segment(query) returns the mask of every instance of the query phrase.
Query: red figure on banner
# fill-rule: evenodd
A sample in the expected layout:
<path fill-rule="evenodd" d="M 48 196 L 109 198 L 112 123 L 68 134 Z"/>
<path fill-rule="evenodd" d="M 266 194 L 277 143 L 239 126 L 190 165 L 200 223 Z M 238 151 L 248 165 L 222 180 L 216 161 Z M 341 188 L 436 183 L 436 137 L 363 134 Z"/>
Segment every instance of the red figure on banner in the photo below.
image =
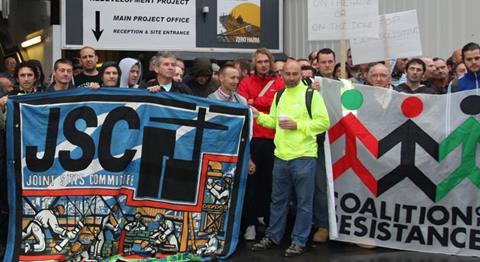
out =
<path fill-rule="evenodd" d="M 329 134 L 330 144 L 332 144 L 339 138 L 345 135 L 345 155 L 333 164 L 333 169 L 334 181 L 351 168 L 354 172 L 372 193 L 375 196 L 377 196 L 377 181 L 371 173 L 358 158 L 357 153 L 357 138 L 375 158 L 378 158 L 378 141 L 373 135 L 360 121 L 354 114 L 348 113 L 329 130 Z M 354 110 L 359 108 L 363 102 L 362 94 L 358 90 L 352 89 L 342 93 L 342 103 L 347 109 Z"/>

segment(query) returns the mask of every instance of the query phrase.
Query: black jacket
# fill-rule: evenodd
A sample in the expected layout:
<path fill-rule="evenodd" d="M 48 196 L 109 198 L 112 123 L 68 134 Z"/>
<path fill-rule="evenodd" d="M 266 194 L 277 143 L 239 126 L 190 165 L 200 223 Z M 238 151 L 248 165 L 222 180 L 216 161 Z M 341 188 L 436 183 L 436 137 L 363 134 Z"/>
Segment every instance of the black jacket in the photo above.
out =
<path fill-rule="evenodd" d="M 415 90 L 411 90 L 409 86 L 405 83 L 404 83 L 394 87 L 394 89 L 395 91 L 400 92 L 412 94 L 418 93 L 429 94 L 437 94 L 436 90 L 432 87 L 427 85 L 423 85 L 417 89 Z"/>
<path fill-rule="evenodd" d="M 216 80 L 212 79 L 212 64 L 208 58 L 197 58 L 192 62 L 192 66 L 190 70 L 189 80 L 186 84 L 192 89 L 193 95 L 201 97 L 208 97 L 208 95 L 214 92 L 219 88 L 219 84 Z M 197 81 L 196 83 L 195 78 L 201 76 L 208 76 L 209 78 L 205 85 L 200 85 Z"/>
<path fill-rule="evenodd" d="M 182 83 L 177 83 L 179 82 L 172 81 L 172 86 L 169 92 L 173 92 L 187 94 L 192 95 L 192 90 L 187 86 Z M 146 83 L 146 86 L 139 87 L 141 88 L 145 88 L 153 86 L 160 85 L 156 78 L 154 78 Z M 167 91 L 162 87 L 161 90 L 163 92 Z"/>

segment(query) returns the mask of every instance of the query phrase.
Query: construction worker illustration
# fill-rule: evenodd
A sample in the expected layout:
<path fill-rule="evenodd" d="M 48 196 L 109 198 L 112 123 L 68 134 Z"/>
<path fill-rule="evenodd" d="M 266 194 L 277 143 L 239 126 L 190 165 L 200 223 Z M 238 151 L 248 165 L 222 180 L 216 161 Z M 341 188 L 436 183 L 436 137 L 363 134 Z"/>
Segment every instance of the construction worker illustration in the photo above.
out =
<path fill-rule="evenodd" d="M 219 205 L 224 205 L 228 204 L 228 200 L 230 199 L 230 186 L 232 183 L 232 177 L 235 172 L 235 168 L 232 168 L 231 170 L 223 174 L 223 176 L 219 179 L 213 180 L 215 179 L 211 178 L 207 179 L 207 188 L 210 194 L 214 199 L 213 203 Z"/>
<path fill-rule="evenodd" d="M 176 234 L 175 226 L 174 222 L 170 219 L 166 218 L 163 214 L 157 214 L 153 220 L 158 223 L 159 227 L 152 232 L 150 237 L 154 240 L 154 245 L 159 247 L 164 251 L 169 251 L 174 252 L 178 251 L 179 246 L 178 245 L 178 240 Z M 155 251 L 159 251 L 151 246 L 146 249 L 147 252 Z"/>
<path fill-rule="evenodd" d="M 125 225 L 125 229 L 127 232 L 136 231 L 145 231 L 147 227 L 143 221 L 141 213 L 137 212 L 134 216 L 134 220 L 129 222 Z"/>
<path fill-rule="evenodd" d="M 101 257 L 102 255 L 102 250 L 106 240 L 108 234 L 112 233 L 112 235 L 118 232 L 120 224 L 120 222 L 117 213 L 118 207 L 119 209 L 118 205 L 114 205 L 112 208 L 110 213 L 106 216 L 102 218 L 101 225 L 101 230 L 97 236 L 97 241 L 95 245 L 94 257 Z"/>
<path fill-rule="evenodd" d="M 223 176 L 222 178 L 214 181 L 212 178 L 207 179 L 207 188 L 214 199 L 214 204 L 220 204 L 224 205 L 227 204 L 229 199 L 230 193 L 231 177 L 229 176 Z"/>
<path fill-rule="evenodd" d="M 75 242 L 70 246 L 70 255 L 68 259 L 68 261 L 77 262 L 81 262 L 89 260 L 89 255 L 87 251 L 83 249 L 82 245 L 79 241 Z"/>
<path fill-rule="evenodd" d="M 40 210 L 30 222 L 23 233 L 22 231 L 22 240 L 23 240 L 33 235 L 36 243 L 32 245 L 29 243 L 25 243 L 25 254 L 31 251 L 36 252 L 43 252 L 46 248 L 46 238 L 44 230 L 49 228 L 53 232 L 63 239 L 73 239 L 77 236 L 74 232 L 68 231 L 59 225 L 57 217 L 65 213 L 65 207 L 62 205 L 57 205 L 52 208 Z"/>
<path fill-rule="evenodd" d="M 175 234 L 175 224 L 172 220 L 167 218 L 161 214 L 157 214 L 153 220 L 158 223 L 158 228 L 153 230 L 150 236 L 151 242 L 145 247 L 145 251 L 153 254 L 159 252 L 178 252 L 178 240 Z"/>
<path fill-rule="evenodd" d="M 219 241 L 217 237 L 217 232 L 216 230 L 212 230 L 209 235 L 209 240 L 201 247 L 197 249 L 197 255 L 212 255 L 216 253 L 216 252 L 219 248 Z"/>

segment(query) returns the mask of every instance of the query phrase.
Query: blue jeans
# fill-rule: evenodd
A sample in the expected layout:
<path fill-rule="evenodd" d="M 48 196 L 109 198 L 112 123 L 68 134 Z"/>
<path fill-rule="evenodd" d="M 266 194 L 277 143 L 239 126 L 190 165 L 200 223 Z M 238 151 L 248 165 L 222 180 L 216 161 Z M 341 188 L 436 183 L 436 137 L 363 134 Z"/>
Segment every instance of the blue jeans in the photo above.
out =
<path fill-rule="evenodd" d="M 312 220 L 313 197 L 314 191 L 315 179 L 316 159 L 312 157 L 303 157 L 292 160 L 285 161 L 275 157 L 273 172 L 272 191 L 270 210 L 270 217 L 269 226 L 266 231 L 266 236 L 270 238 L 274 243 L 279 244 L 282 239 L 285 232 L 289 199 L 292 187 L 295 189 L 296 201 L 297 205 L 295 222 L 291 237 L 293 244 L 305 246 L 309 236 L 311 228 Z"/>
<path fill-rule="evenodd" d="M 318 143 L 318 150 L 317 167 L 315 175 L 315 191 L 313 207 L 313 223 L 314 227 L 319 228 L 323 228 L 328 229 L 329 227 L 328 209 L 327 192 L 326 172 L 325 161 L 324 147 L 323 143 Z"/>

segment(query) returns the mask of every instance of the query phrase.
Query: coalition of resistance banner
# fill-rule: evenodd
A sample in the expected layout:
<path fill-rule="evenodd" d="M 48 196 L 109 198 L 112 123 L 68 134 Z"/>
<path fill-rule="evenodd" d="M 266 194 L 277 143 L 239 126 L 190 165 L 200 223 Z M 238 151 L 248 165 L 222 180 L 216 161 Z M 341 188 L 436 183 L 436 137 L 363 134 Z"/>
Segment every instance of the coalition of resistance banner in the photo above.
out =
<path fill-rule="evenodd" d="M 445 95 L 411 95 L 399 93 L 390 89 L 358 85 L 352 86 L 341 82 L 324 80 L 322 87 L 322 94 L 329 110 L 332 125 L 328 133 L 327 145 L 332 151 L 327 155 L 331 163 L 328 174 L 330 181 L 330 207 L 335 211 L 330 213 L 331 237 L 339 240 L 407 250 L 437 253 L 455 254 L 480 257 L 480 89 Z"/>
<path fill-rule="evenodd" d="M 228 257 L 235 249 L 237 243 L 245 184 L 250 126 L 249 109 L 241 105 L 168 93 L 150 94 L 145 90 L 103 89 L 97 91 L 79 90 L 13 97 L 8 101 L 7 130 L 7 168 L 10 215 L 6 261 L 55 260 L 63 261 L 103 260 L 114 257 L 130 259 L 154 258 L 159 259 L 171 256 L 194 258 Z"/>

